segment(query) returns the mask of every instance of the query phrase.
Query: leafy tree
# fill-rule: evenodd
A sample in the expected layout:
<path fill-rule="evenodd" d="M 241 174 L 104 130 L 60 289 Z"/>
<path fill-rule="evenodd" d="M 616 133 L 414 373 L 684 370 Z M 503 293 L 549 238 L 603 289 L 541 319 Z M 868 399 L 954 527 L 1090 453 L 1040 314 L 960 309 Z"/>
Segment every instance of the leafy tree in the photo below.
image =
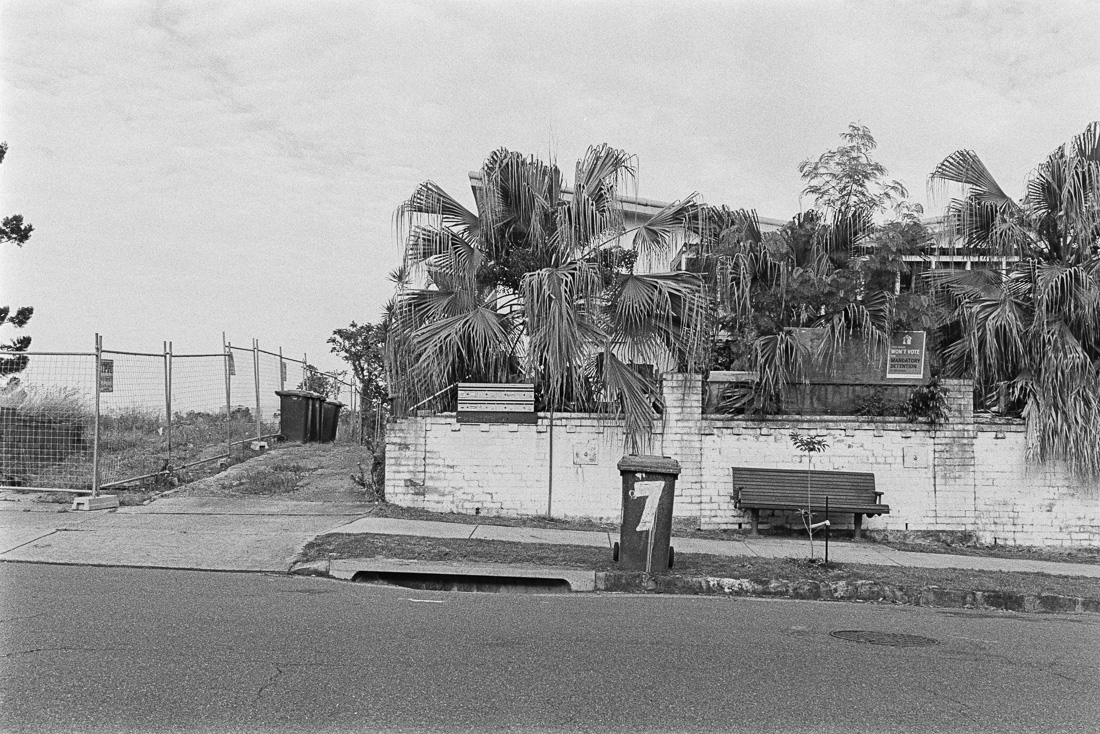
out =
<path fill-rule="evenodd" d="M 876 215 L 892 207 L 900 214 L 904 212 L 908 193 L 902 182 L 886 178 L 889 172 L 882 164 L 874 160 L 871 153 L 878 145 L 866 126 L 850 123 L 848 131 L 840 135 L 846 144 L 822 154 L 817 160 L 803 160 L 798 169 L 806 184 L 802 194 L 814 197 L 814 205 L 818 210 L 831 215 L 865 214 Z"/>
<path fill-rule="evenodd" d="M 296 387 L 297 390 L 307 391 L 316 393 L 326 398 L 333 398 L 339 393 L 339 386 L 337 381 L 333 375 L 320 372 L 313 365 L 307 364 L 306 369 L 307 373 L 305 378 Z"/>
<path fill-rule="evenodd" d="M 653 377 L 635 365 L 696 365 L 701 352 L 706 303 L 700 277 L 687 273 L 634 274 L 620 241 L 633 234 L 633 251 L 644 253 L 668 249 L 674 231 L 684 231 L 698 210 L 691 199 L 669 205 L 645 223 L 627 230 L 619 192 L 634 176 L 633 157 L 606 144 L 590 148 L 575 168 L 574 189 L 570 192 L 557 165 L 502 149 L 493 153 L 483 165 L 475 214 L 431 182 L 423 183 L 400 208 L 397 217 L 408 237 L 387 349 L 389 380 L 398 412 L 450 395 L 449 388 L 456 382 L 534 382 L 544 409 L 611 410 L 623 416 L 627 433 L 639 439 L 647 433 L 661 392 Z"/>
<path fill-rule="evenodd" d="M 361 389 L 364 403 L 373 404 L 380 400 L 385 401 L 388 396 L 385 369 L 385 348 L 388 326 L 386 320 L 375 324 L 366 324 L 360 325 L 353 321 L 348 327 L 336 329 L 327 342 L 331 347 L 331 352 L 338 355 L 348 363 L 357 382 Z"/>
<path fill-rule="evenodd" d="M 957 234 L 973 252 L 1010 258 L 1014 263 L 1006 269 L 937 272 L 937 282 L 952 309 L 943 326 L 945 371 L 950 376 L 972 376 L 986 406 L 1006 398 L 1009 408 L 1027 418 L 1030 456 L 1037 460 L 1062 459 L 1086 475 L 1100 475 L 1100 122 L 1093 122 L 1069 143 L 1059 146 L 1027 177 L 1025 197 L 1019 203 L 1006 194 L 974 151 L 960 149 L 946 158 L 932 172 L 933 183 L 962 186 L 962 195 L 949 201 L 946 213 Z"/>
<path fill-rule="evenodd" d="M 19 354 L 27 351 L 31 343 L 31 336 L 22 335 L 5 344 L 0 344 L 0 354 L 15 354 L 11 356 L 0 356 L 0 377 L 22 372 L 30 361 L 26 354 Z M 12 243 L 20 247 L 27 242 L 33 231 L 33 225 L 24 223 L 23 216 L 18 214 L 5 217 L 0 222 L 0 244 Z M 29 321 L 33 314 L 33 307 L 27 306 L 19 307 L 12 316 L 10 306 L 0 306 L 0 326 L 7 324 L 22 329 Z M 8 147 L 6 143 L 0 141 L 0 164 L 4 160 Z"/>
<path fill-rule="evenodd" d="M 332 352 L 341 356 L 349 365 L 360 389 L 360 399 L 359 410 L 361 435 L 369 438 L 369 442 L 376 453 L 385 449 L 374 443 L 380 439 L 388 409 L 388 389 L 386 377 L 385 352 L 390 319 L 386 317 L 376 324 L 358 324 L 354 321 L 346 328 L 336 329 L 328 340 Z"/>

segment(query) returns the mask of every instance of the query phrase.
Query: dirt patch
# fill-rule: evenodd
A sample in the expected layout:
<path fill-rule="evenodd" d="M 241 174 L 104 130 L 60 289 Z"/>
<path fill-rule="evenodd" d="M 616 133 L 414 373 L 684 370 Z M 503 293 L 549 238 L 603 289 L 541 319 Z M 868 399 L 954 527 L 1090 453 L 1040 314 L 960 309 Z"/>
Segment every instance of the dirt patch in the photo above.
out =
<path fill-rule="evenodd" d="M 213 476 L 204 478 L 186 485 L 173 492 L 173 496 L 214 497 L 253 497 L 259 500 L 269 496 L 284 500 L 348 503 L 370 501 L 373 496 L 369 480 L 372 455 L 365 446 L 335 444 L 274 444 L 272 448 Z"/>

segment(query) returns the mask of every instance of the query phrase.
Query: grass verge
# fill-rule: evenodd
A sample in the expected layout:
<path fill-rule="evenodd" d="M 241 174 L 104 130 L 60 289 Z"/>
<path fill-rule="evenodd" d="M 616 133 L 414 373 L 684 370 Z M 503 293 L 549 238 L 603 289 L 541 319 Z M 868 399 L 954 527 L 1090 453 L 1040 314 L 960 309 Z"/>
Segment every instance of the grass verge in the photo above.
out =
<path fill-rule="evenodd" d="M 978 544 L 974 534 L 963 532 L 934 532 L 869 530 L 864 533 L 864 542 L 874 543 L 902 551 L 1072 563 L 1100 564 L 1100 548 L 1049 548 L 1030 546 L 991 546 Z M 380 504 L 369 513 L 375 517 L 486 525 L 591 531 L 607 531 L 618 533 L 619 523 L 603 522 L 580 518 L 554 518 L 543 516 L 504 517 L 455 513 L 445 513 L 391 504 Z M 673 536 L 732 541 L 749 537 L 749 530 L 708 530 L 688 529 L 679 517 L 674 521 Z M 773 537 L 787 537 L 805 540 L 805 533 L 797 530 L 775 529 L 762 531 L 762 535 Z M 852 541 L 851 531 L 833 531 L 832 540 Z"/>
<path fill-rule="evenodd" d="M 730 557 L 677 553 L 675 573 L 683 575 L 741 578 L 830 581 L 870 581 L 901 586 L 935 586 L 952 589 L 1027 594 L 1053 594 L 1100 599 L 1100 579 L 1058 576 L 1036 573 L 1000 572 L 914 568 L 832 563 L 827 566 L 814 565 L 800 559 L 774 559 L 754 557 Z M 307 544 L 298 559 L 302 561 L 354 558 L 375 558 L 480 563 L 504 563 L 572 567 L 603 571 L 617 570 L 609 549 L 584 546 L 539 544 L 473 539 L 447 539 L 412 536 L 334 533 L 317 537 Z"/>

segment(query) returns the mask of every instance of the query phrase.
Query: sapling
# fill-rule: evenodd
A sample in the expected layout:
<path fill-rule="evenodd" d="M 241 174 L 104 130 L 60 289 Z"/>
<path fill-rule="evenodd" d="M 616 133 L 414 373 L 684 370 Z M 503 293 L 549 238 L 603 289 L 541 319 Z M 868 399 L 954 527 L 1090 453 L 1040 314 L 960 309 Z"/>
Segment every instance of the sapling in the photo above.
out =
<path fill-rule="evenodd" d="M 810 546 L 810 561 L 815 559 L 813 540 L 814 525 L 812 519 L 811 475 L 813 454 L 826 451 L 828 444 L 824 437 L 806 436 L 792 430 L 789 438 L 796 448 L 807 453 L 807 473 L 806 477 L 807 499 L 807 506 L 801 512 L 803 522 L 808 534 Z"/>

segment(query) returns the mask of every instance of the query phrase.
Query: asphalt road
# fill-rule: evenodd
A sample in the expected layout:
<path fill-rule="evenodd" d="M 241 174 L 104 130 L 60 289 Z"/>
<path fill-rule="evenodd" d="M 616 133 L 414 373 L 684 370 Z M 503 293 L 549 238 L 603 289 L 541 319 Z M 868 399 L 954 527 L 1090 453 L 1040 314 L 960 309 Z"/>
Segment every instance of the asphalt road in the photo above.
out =
<path fill-rule="evenodd" d="M 0 563 L 0 728 L 5 732 L 371 732 L 375 731 L 824 732 L 1095 732 L 1100 723 L 1096 701 L 1100 686 L 1100 618 L 992 614 L 839 603 L 653 596 L 436 593 L 287 576 Z M 926 636 L 939 642 L 923 647 L 880 646 L 832 637 L 839 629 Z"/>

